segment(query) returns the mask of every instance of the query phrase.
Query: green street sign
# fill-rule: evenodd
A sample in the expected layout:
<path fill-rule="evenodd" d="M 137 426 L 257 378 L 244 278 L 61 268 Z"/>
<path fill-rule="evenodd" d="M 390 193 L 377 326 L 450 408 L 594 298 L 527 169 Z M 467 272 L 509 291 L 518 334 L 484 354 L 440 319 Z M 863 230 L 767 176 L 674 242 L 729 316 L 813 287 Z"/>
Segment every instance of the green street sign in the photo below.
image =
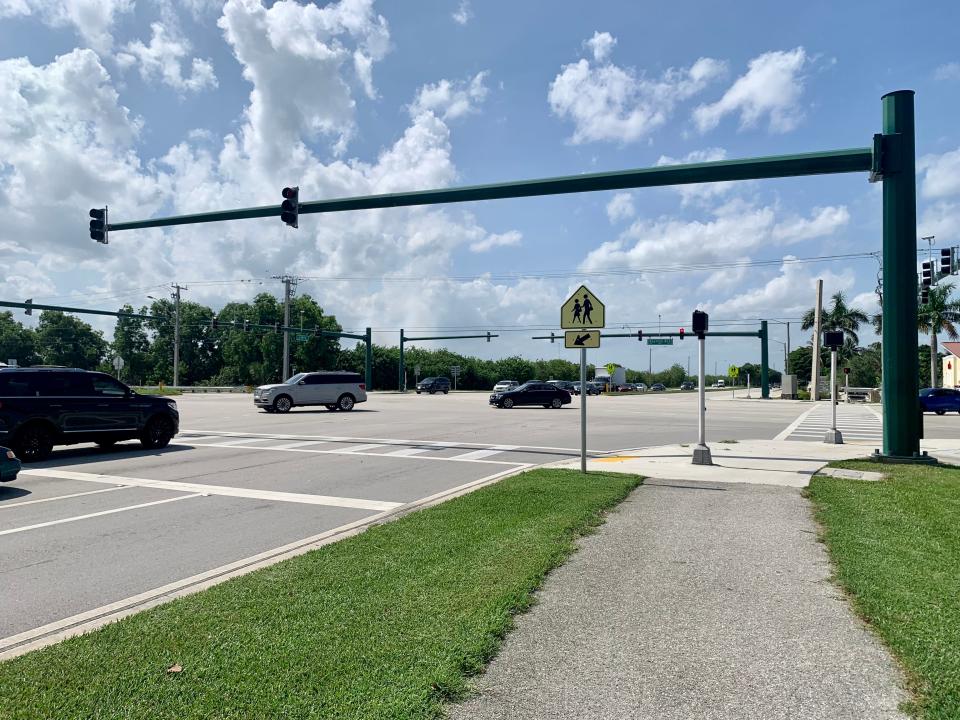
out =
<path fill-rule="evenodd" d="M 304 342 L 308 340 L 309 340 L 309 334 L 304 333 L 302 334 L 297 334 L 296 336 L 296 340 L 299 341 Z"/>
<path fill-rule="evenodd" d="M 673 338 L 647 338 L 647 345 L 656 345 L 673 346 Z"/>

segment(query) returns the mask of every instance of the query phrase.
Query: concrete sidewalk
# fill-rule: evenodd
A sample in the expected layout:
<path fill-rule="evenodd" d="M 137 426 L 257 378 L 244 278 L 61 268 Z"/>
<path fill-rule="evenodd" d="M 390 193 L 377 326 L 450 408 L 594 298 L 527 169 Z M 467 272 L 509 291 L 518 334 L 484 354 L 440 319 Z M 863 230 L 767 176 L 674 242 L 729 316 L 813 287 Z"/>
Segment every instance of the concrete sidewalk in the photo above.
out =
<path fill-rule="evenodd" d="M 828 459 L 868 454 L 869 448 L 801 443 L 740 442 L 713 453 L 720 466 L 695 470 L 711 474 L 690 478 L 690 448 L 660 448 L 591 461 L 590 468 L 654 475 L 613 512 L 596 534 L 581 539 L 579 552 L 548 578 L 532 611 L 522 616 L 487 672 L 476 680 L 477 697 L 448 709 L 451 718 L 616 718 L 674 720 L 905 718 L 897 706 L 907 699 L 899 672 L 883 647 L 851 611 L 846 600 L 830 580 L 832 569 L 807 503 L 798 488 Z"/>

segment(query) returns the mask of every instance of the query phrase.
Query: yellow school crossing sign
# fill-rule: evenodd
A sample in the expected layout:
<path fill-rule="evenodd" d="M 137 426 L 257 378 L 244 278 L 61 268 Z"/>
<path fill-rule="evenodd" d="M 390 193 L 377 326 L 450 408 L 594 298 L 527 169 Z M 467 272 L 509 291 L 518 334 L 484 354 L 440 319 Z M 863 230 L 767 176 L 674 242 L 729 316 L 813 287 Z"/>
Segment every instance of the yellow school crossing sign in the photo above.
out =
<path fill-rule="evenodd" d="M 605 306 L 585 285 L 581 285 L 561 307 L 561 329 L 568 330 L 600 329 L 605 327 Z"/>

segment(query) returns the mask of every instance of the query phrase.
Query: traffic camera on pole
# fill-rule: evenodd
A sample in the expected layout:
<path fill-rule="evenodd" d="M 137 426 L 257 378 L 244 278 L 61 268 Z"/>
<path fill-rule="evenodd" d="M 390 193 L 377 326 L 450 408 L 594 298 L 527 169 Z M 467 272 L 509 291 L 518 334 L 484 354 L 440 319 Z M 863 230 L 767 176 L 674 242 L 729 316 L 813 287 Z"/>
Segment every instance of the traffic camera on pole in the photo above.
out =
<path fill-rule="evenodd" d="M 282 191 L 282 195 L 284 199 L 281 205 L 281 218 L 284 223 L 294 228 L 298 228 L 299 202 L 299 186 L 285 187 Z"/>
<path fill-rule="evenodd" d="M 98 242 L 104 244 L 108 244 L 108 233 L 107 224 L 108 220 L 107 207 L 100 209 L 90 209 L 89 214 L 91 218 L 90 225 L 90 237 Z"/>

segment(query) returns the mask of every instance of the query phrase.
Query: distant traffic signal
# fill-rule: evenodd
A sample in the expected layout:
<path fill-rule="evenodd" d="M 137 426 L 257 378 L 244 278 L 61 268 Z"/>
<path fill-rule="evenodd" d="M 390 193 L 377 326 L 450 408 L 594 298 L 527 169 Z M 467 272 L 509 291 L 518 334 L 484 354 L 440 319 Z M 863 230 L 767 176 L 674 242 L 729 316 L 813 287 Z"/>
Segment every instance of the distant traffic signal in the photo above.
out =
<path fill-rule="evenodd" d="M 924 305 L 928 304 L 929 300 L 929 288 L 923 287 L 920 294 L 920 305 Z"/>
<path fill-rule="evenodd" d="M 249 332 L 250 328 L 250 322 L 248 319 L 244 319 L 243 322 L 243 332 Z"/>
<path fill-rule="evenodd" d="M 108 222 L 107 207 L 100 209 L 90 209 L 89 214 L 91 218 L 90 225 L 90 237 L 98 242 L 104 244 L 108 244 L 108 237 L 107 220 Z"/>
<path fill-rule="evenodd" d="M 299 202 L 299 186 L 293 187 L 285 187 L 282 191 L 282 195 L 284 199 L 281 205 L 281 218 L 284 223 L 294 228 L 298 228 Z"/>
<path fill-rule="evenodd" d="M 32 314 L 32 306 L 33 302 L 32 298 L 30 299 L 25 300 L 25 305 L 28 305 L 25 309 L 25 314 L 29 316 L 33 315 Z"/>
<path fill-rule="evenodd" d="M 952 274 L 953 270 L 955 248 L 942 248 L 940 252 L 940 274 L 944 276 Z"/>
<path fill-rule="evenodd" d="M 638 329 L 637 334 L 637 338 L 639 342 L 643 342 L 643 331 L 642 329 Z"/>
<path fill-rule="evenodd" d="M 487 342 L 489 343 L 491 340 L 491 334 L 488 330 L 486 337 Z"/>
<path fill-rule="evenodd" d="M 922 263 L 921 280 L 922 286 L 927 287 L 931 286 L 933 281 L 932 274 L 932 264 L 929 260 Z"/>
<path fill-rule="evenodd" d="M 214 316 L 211 316 L 210 326 L 211 330 L 215 330 L 218 329 L 219 325 L 219 321 L 216 315 L 212 315 Z"/>
<path fill-rule="evenodd" d="M 322 337 L 322 332 L 320 326 L 315 326 L 314 331 L 314 336 L 317 337 Z"/>
<path fill-rule="evenodd" d="M 685 331 L 684 328 L 681 327 L 679 330 L 679 339 L 682 340 L 683 340 L 685 335 Z"/>

